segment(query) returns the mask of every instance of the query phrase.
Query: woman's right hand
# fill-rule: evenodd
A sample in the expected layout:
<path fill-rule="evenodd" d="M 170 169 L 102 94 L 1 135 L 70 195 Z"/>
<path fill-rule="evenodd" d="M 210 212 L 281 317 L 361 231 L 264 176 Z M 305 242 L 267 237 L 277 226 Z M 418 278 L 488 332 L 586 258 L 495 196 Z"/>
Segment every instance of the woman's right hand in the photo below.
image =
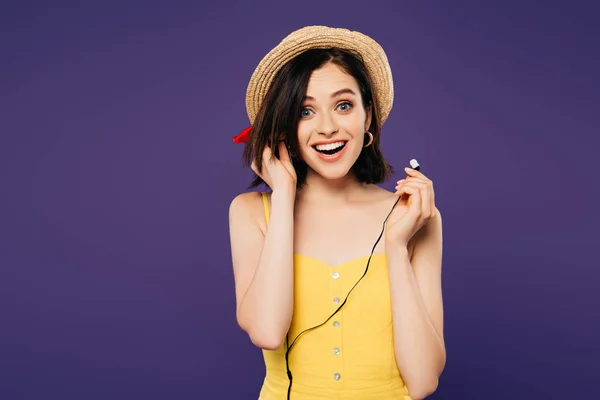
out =
<path fill-rule="evenodd" d="M 270 188 L 274 191 L 281 189 L 287 189 L 295 191 L 296 187 L 297 177 L 295 170 L 291 161 L 284 141 L 282 139 L 279 143 L 279 159 L 273 155 L 272 151 L 268 146 L 264 149 L 262 157 L 262 168 L 260 172 L 259 171 L 256 164 L 256 160 L 253 160 L 251 167 L 254 172 L 264 181 L 268 184 Z"/>

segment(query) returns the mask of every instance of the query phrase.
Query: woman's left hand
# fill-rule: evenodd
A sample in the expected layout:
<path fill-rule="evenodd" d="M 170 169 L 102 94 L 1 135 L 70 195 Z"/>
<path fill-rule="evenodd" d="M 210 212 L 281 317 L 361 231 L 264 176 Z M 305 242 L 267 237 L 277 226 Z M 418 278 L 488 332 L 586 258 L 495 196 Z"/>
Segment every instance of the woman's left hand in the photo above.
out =
<path fill-rule="evenodd" d="M 411 168 L 406 168 L 407 178 L 397 182 L 396 190 L 396 194 L 401 196 L 389 217 L 386 223 L 385 237 L 386 241 L 395 245 L 407 246 L 409 241 L 417 231 L 438 214 L 434 201 L 434 191 L 432 181 L 420 172 Z"/>

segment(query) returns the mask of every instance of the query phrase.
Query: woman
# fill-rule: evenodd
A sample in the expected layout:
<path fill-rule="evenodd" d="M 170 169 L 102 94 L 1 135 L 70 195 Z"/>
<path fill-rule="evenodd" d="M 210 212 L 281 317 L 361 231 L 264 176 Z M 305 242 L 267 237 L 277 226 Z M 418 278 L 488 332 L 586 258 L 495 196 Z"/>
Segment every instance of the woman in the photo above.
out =
<path fill-rule="evenodd" d="M 246 142 L 244 159 L 257 175 L 251 187 L 264 183 L 272 190 L 239 194 L 230 205 L 230 229 L 238 324 L 263 352 L 267 371 L 259 399 L 422 399 L 435 391 L 445 363 L 441 282 L 442 236 L 441 216 L 434 203 L 433 182 L 417 170 L 406 168 L 407 177 L 397 183 L 395 194 L 377 186 L 393 172 L 379 151 L 380 129 L 389 114 L 393 99 L 392 77 L 385 53 L 374 40 L 360 33 L 336 28 L 312 26 L 293 32 L 263 58 L 252 77 L 247 92 L 247 110 L 252 125 L 235 138 L 235 143 Z"/>

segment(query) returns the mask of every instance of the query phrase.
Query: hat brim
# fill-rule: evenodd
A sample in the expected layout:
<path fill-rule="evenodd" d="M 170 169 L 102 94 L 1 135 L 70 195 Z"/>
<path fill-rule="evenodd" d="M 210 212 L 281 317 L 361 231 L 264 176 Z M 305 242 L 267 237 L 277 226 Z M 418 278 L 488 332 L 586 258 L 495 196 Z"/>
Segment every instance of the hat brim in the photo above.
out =
<path fill-rule="evenodd" d="M 295 31 L 286 37 L 261 60 L 251 77 L 246 93 L 246 107 L 249 120 L 252 125 L 262 102 L 277 72 L 289 61 L 306 50 L 318 48 L 323 49 L 336 47 L 346 50 L 362 59 L 368 72 L 372 84 L 373 92 L 379 106 L 380 126 L 386 121 L 392 108 L 394 96 L 393 79 L 387 56 L 381 46 L 374 40 L 368 36 L 356 31 L 352 31 L 344 28 L 334 28 L 323 26 L 308 26 Z"/>

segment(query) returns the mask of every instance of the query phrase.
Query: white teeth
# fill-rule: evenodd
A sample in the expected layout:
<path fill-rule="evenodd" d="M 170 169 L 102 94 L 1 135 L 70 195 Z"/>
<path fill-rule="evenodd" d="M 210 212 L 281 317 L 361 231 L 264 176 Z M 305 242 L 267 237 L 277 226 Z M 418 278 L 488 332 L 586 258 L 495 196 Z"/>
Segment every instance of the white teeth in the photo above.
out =
<path fill-rule="evenodd" d="M 315 146 L 317 150 L 321 150 L 319 151 L 326 150 L 332 150 L 337 148 L 343 146 L 345 142 L 341 141 L 332 143 L 328 144 L 320 145 Z"/>

